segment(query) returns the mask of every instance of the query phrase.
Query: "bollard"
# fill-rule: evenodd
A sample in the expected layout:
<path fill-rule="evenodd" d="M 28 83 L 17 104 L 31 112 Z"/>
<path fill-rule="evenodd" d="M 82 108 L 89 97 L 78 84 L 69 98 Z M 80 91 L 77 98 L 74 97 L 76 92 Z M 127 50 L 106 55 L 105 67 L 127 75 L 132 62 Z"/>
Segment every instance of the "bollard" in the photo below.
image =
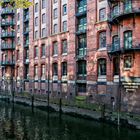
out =
<path fill-rule="evenodd" d="M 102 105 L 101 113 L 101 117 L 104 121 L 105 115 L 105 104 Z"/>
<path fill-rule="evenodd" d="M 14 103 L 14 91 L 12 94 L 12 103 Z"/>
<path fill-rule="evenodd" d="M 34 95 L 32 95 L 31 99 L 31 103 L 32 109 L 33 111 L 34 105 Z"/>
<path fill-rule="evenodd" d="M 60 97 L 59 104 L 59 112 L 61 115 L 62 111 L 62 99 Z"/>

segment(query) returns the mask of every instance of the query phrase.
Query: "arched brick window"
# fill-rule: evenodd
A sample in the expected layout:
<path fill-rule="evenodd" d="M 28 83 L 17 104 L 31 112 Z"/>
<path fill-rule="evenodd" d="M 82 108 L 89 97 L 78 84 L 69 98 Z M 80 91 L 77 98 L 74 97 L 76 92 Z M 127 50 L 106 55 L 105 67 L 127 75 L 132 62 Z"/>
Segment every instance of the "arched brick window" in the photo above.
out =
<path fill-rule="evenodd" d="M 106 75 L 106 59 L 105 58 L 101 58 L 99 59 L 98 60 L 98 76 L 105 75 Z"/>
<path fill-rule="evenodd" d="M 84 60 L 80 60 L 80 62 L 79 60 L 77 64 L 78 70 L 78 75 L 86 75 L 87 74 L 86 65 L 86 61 Z"/>
<path fill-rule="evenodd" d="M 106 46 L 106 31 L 103 31 L 99 33 L 99 48 L 105 48 Z"/>
<path fill-rule="evenodd" d="M 112 44 L 113 46 L 112 47 L 113 51 L 121 49 L 120 48 L 120 40 L 118 36 L 119 35 L 115 35 L 114 37 L 113 35 Z"/>
<path fill-rule="evenodd" d="M 67 62 L 63 62 L 62 65 L 62 76 L 68 75 L 67 74 Z"/>
<path fill-rule="evenodd" d="M 116 56 L 113 60 L 113 75 L 119 75 L 119 58 L 117 57 Z"/>
<path fill-rule="evenodd" d="M 127 12 L 131 12 L 132 10 L 132 0 L 125 0 L 124 3 L 124 11 Z"/>
<path fill-rule="evenodd" d="M 57 76 L 58 74 L 58 64 L 57 63 L 53 63 L 53 76 Z"/>
<path fill-rule="evenodd" d="M 127 49 L 132 48 L 132 31 L 125 31 L 124 34 L 124 48 Z"/>

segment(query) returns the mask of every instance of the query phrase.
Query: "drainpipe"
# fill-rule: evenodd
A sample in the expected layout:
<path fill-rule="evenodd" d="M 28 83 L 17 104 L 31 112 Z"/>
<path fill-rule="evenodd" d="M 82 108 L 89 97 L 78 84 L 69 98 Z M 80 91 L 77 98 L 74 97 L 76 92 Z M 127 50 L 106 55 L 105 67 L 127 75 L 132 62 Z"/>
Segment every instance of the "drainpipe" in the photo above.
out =
<path fill-rule="evenodd" d="M 49 108 L 50 102 L 49 104 L 50 100 L 50 41 L 49 39 L 48 46 L 48 94 L 47 98 L 48 102 L 48 110 L 49 112 Z"/>
<path fill-rule="evenodd" d="M 121 65 L 121 54 L 118 54 L 119 64 L 119 85 L 118 98 L 118 108 L 117 119 L 117 123 L 119 127 L 120 125 L 120 120 L 121 106 L 121 67 L 120 69 Z M 121 28 L 121 24 L 118 24 L 118 35 L 120 39 L 120 40 L 119 44 L 120 42 L 120 47 L 122 47 L 121 44 L 122 41 L 121 40 L 120 34 Z M 120 4 L 119 2 L 119 6 L 120 8 Z"/>

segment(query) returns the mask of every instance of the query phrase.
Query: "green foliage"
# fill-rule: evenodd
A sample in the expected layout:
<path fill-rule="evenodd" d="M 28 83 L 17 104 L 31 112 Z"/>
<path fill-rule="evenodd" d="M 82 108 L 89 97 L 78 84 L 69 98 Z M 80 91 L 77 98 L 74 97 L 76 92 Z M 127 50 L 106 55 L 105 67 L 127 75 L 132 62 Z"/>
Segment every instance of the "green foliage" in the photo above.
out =
<path fill-rule="evenodd" d="M 86 96 L 76 96 L 76 100 L 81 101 L 85 101 L 86 100 Z"/>
<path fill-rule="evenodd" d="M 11 2 L 9 3 L 15 6 L 12 7 L 17 8 L 27 8 L 31 6 L 32 4 L 31 0 L 8 0 L 7 1 Z M 0 0 L 0 5 L 3 5 L 4 4 L 4 0 Z M 6 0 L 5 0 L 5 1 L 6 1 Z"/>

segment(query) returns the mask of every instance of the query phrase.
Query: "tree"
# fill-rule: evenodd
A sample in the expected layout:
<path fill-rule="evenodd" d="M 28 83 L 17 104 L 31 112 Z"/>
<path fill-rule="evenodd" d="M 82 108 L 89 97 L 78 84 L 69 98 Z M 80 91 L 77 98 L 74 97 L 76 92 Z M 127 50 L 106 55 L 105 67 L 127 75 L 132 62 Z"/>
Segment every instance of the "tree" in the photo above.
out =
<path fill-rule="evenodd" d="M 32 4 L 32 0 L 9 0 L 11 5 L 12 4 L 15 6 L 12 8 L 27 8 L 31 6 Z M 4 3 L 4 1 L 2 0 L 0 0 L 0 5 L 3 5 Z"/>

